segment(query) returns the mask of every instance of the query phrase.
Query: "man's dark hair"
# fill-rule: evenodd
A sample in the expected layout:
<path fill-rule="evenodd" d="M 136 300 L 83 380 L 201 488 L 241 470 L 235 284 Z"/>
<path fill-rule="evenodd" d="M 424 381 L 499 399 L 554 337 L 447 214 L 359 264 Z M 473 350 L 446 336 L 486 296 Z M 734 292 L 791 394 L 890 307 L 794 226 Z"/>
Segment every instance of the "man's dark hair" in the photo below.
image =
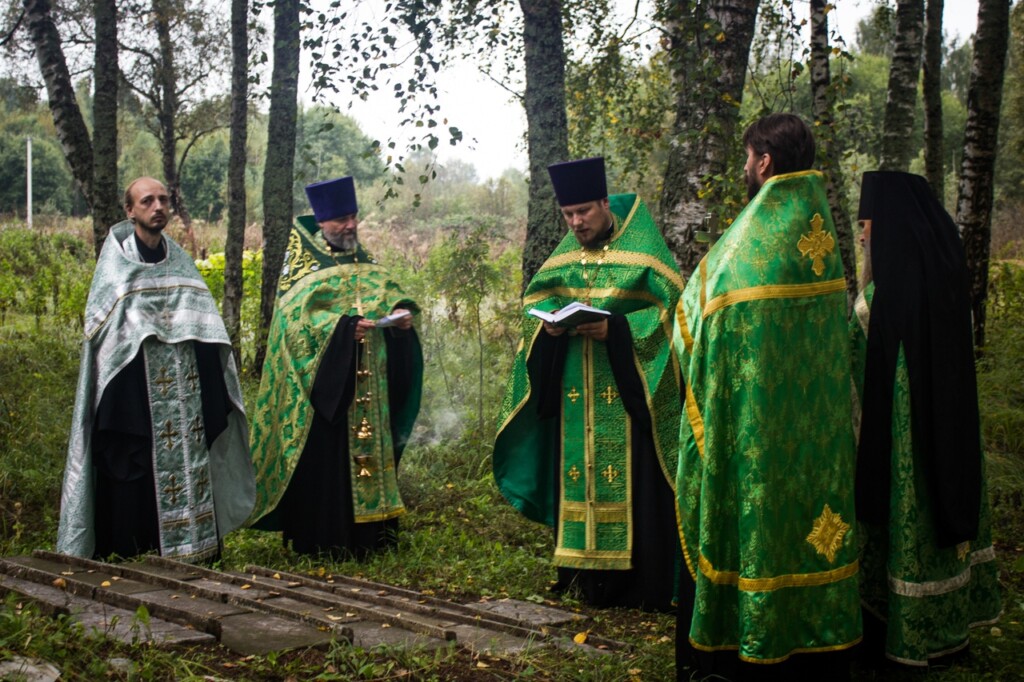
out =
<path fill-rule="evenodd" d="M 758 120 L 747 128 L 743 136 L 744 148 L 749 147 L 757 154 L 770 154 L 773 163 L 772 172 L 776 175 L 812 169 L 815 159 L 815 143 L 812 131 L 805 121 L 796 115 L 785 113 L 773 113 Z"/>

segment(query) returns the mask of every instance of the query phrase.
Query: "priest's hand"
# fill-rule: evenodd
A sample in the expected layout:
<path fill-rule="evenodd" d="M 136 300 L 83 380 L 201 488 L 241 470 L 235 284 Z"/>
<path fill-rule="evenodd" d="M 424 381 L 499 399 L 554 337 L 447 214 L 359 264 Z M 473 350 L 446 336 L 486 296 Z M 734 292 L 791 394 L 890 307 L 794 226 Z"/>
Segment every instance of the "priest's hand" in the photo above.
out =
<path fill-rule="evenodd" d="M 410 311 L 400 308 L 394 308 L 391 313 L 392 314 L 410 313 L 404 317 L 397 320 L 394 325 L 397 329 L 405 331 L 411 329 L 413 325 L 413 317 Z"/>
<path fill-rule="evenodd" d="M 354 339 L 358 342 L 363 340 L 369 330 L 375 328 L 375 322 L 363 318 L 358 320 L 354 333 Z"/>
<path fill-rule="evenodd" d="M 595 322 L 586 323 L 578 325 L 575 329 L 578 334 L 592 339 L 598 341 L 606 341 L 608 334 L 608 321 L 606 319 Z"/>
<path fill-rule="evenodd" d="M 544 321 L 542 324 L 544 329 L 547 334 L 553 337 L 557 337 L 564 333 L 567 330 L 552 323 Z"/>

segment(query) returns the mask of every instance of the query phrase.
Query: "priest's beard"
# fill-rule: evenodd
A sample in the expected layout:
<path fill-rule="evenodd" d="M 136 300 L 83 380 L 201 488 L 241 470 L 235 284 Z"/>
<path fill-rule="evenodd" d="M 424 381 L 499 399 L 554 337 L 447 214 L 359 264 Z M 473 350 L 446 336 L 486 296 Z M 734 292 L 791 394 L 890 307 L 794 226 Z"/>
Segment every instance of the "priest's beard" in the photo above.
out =
<path fill-rule="evenodd" d="M 763 184 L 756 175 L 754 175 L 747 173 L 749 174 L 745 174 L 745 179 L 747 187 L 748 200 L 752 200 L 757 194 Z"/>
<path fill-rule="evenodd" d="M 356 230 L 352 230 L 351 232 L 345 232 L 327 241 L 333 249 L 339 251 L 350 251 L 355 249 L 358 243 L 357 234 Z"/>

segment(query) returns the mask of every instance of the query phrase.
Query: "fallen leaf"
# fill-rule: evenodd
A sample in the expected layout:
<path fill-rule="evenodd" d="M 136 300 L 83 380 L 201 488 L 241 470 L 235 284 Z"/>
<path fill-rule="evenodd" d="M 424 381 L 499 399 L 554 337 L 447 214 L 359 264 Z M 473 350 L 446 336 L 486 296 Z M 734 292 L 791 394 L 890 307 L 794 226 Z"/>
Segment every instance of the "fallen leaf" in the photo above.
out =
<path fill-rule="evenodd" d="M 578 644 L 584 644 L 587 640 L 588 636 L 588 632 L 584 631 L 576 634 L 573 638 L 573 641 Z"/>
<path fill-rule="evenodd" d="M 480 668 L 485 669 L 490 667 L 489 665 L 482 661 L 477 661 L 476 666 L 478 668 Z"/>
<path fill-rule="evenodd" d="M 333 621 L 339 621 L 343 619 L 343 617 L 339 616 L 331 615 L 327 615 L 327 618 Z"/>
<path fill-rule="evenodd" d="M 1002 632 L 1000 628 L 995 626 L 991 628 L 990 632 L 993 637 L 1000 637 L 1002 636 Z"/>
<path fill-rule="evenodd" d="M 70 576 L 74 575 L 74 571 L 63 571 L 62 570 L 61 575 Z"/>
<path fill-rule="evenodd" d="M 251 589 L 251 585 L 249 584 L 242 584 L 244 585 L 240 586 L 240 589 L 245 590 Z"/>
<path fill-rule="evenodd" d="M 108 580 L 105 580 L 100 583 L 101 588 L 102 587 L 109 587 L 113 584 Z"/>
<path fill-rule="evenodd" d="M 52 583 L 55 587 L 59 587 L 62 588 L 66 587 L 66 581 L 62 578 L 56 578 Z"/>
<path fill-rule="evenodd" d="M 392 626 L 388 623 L 382 623 L 381 626 L 383 628 L 389 628 Z"/>
<path fill-rule="evenodd" d="M 281 579 L 281 577 L 279 573 L 272 574 L 274 579 L 279 580 Z"/>

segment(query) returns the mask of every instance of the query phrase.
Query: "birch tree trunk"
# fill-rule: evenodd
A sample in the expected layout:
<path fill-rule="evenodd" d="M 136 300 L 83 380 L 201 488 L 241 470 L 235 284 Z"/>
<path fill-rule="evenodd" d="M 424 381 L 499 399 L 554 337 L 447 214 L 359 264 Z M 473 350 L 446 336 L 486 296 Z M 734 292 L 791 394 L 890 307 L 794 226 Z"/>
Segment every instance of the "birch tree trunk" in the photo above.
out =
<path fill-rule="evenodd" d="M 289 232 L 292 227 L 294 168 L 297 110 L 297 83 L 300 53 L 300 0 L 276 0 L 274 7 L 273 66 L 271 78 L 266 160 L 262 196 L 264 208 L 263 238 L 264 242 L 260 312 L 260 329 L 257 337 L 256 370 L 261 373 L 266 352 L 266 338 L 273 312 L 279 275 L 282 266 Z"/>
<path fill-rule="evenodd" d="M 926 179 L 940 201 L 944 199 L 943 118 L 941 90 L 942 50 L 942 28 L 943 0 L 927 0 L 925 24 L 923 72 L 923 94 L 925 115 L 924 132 L 924 154 Z"/>
<path fill-rule="evenodd" d="M 182 196 L 177 161 L 177 142 L 176 117 L 180 108 L 174 48 L 170 26 L 173 14 L 173 4 L 167 0 L 154 0 L 152 6 L 158 42 L 159 63 L 157 69 L 157 91 L 160 95 L 156 113 L 160 132 L 159 138 L 160 142 L 163 178 L 168 191 L 172 208 L 181 220 L 192 256 L 197 257 L 196 243 L 192 227 L 192 222 Z"/>
<path fill-rule="evenodd" d="M 908 171 L 913 150 L 912 139 L 916 98 L 921 65 L 924 23 L 924 0 L 897 0 L 896 29 L 894 36 L 893 55 L 890 68 L 879 165 L 881 170 Z"/>
<path fill-rule="evenodd" d="M 236 358 L 236 363 L 241 369 L 240 333 L 243 290 L 243 275 L 242 264 L 246 218 L 246 198 L 245 179 L 248 100 L 248 0 L 231 0 L 231 37 L 232 49 L 231 94 L 231 121 L 229 148 L 228 187 L 228 220 L 225 250 L 225 274 L 223 310 L 224 321 L 231 340 Z"/>
<path fill-rule="evenodd" d="M 841 146 L 837 143 L 833 110 L 835 92 L 830 73 L 831 48 L 829 44 L 828 11 L 827 0 L 810 0 L 810 49 L 810 75 L 815 134 L 819 167 L 825 175 L 827 195 L 838 236 L 840 253 L 844 268 L 848 299 L 848 310 L 851 310 L 857 295 L 857 284 L 856 261 L 851 221 L 846 209 L 846 199 L 841 164 Z"/>
<path fill-rule="evenodd" d="M 565 234 L 564 224 L 547 171 L 548 165 L 568 159 L 568 135 L 565 96 L 565 57 L 562 33 L 562 0 L 518 0 L 524 16 L 525 74 L 526 78 L 524 105 L 527 121 L 527 133 L 530 176 L 526 239 L 523 250 L 523 289 Z"/>
<path fill-rule="evenodd" d="M 118 151 L 117 146 L 118 84 L 119 80 L 117 30 L 117 9 L 115 0 L 95 0 L 93 5 L 95 26 L 94 95 L 93 100 L 94 196 L 92 204 L 92 216 L 95 235 L 103 234 L 96 242 L 98 248 L 101 244 L 109 228 L 124 217 L 118 190 Z"/>
<path fill-rule="evenodd" d="M 57 136 L 73 176 L 91 210 L 94 201 L 93 150 L 89 133 L 77 102 L 71 78 L 63 52 L 59 34 L 51 15 L 51 5 L 49 0 L 23 0 L 26 26 L 37 57 L 42 77 L 46 85 L 48 104 L 52 115 Z M 99 225 L 94 220 L 93 229 L 95 250 L 98 254 L 109 225 Z"/>
<path fill-rule="evenodd" d="M 968 109 L 962 160 L 959 179 L 956 218 L 964 242 L 970 278 L 975 345 L 979 350 L 984 347 L 986 319 L 985 301 L 987 297 L 992 211 L 994 195 L 994 174 L 1003 84 L 1009 35 L 1010 0 L 979 0 L 977 29 L 974 42 L 974 52 L 968 91 Z"/>
<path fill-rule="evenodd" d="M 662 231 L 685 277 L 689 277 L 706 249 L 695 240 L 695 233 L 700 227 L 708 207 L 717 197 L 707 192 L 707 177 L 725 172 L 731 155 L 741 153 L 734 145 L 748 58 L 760 0 L 667 0 L 660 12 L 671 42 L 671 66 L 676 94 L 675 114 L 660 210 Z"/>

